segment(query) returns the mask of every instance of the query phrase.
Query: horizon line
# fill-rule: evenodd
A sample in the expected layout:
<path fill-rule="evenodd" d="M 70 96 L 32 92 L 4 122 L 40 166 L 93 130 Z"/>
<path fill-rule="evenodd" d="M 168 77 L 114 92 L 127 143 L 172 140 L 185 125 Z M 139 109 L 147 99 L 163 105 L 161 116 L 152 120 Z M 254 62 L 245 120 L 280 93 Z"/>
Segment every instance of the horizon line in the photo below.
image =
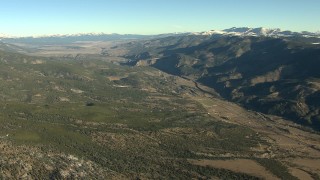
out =
<path fill-rule="evenodd" d="M 91 35 L 132 35 L 149 36 L 153 36 L 169 34 L 175 34 L 194 33 L 200 33 L 212 31 L 223 31 L 234 28 L 249 28 L 253 29 L 264 28 L 270 30 L 274 30 L 278 29 L 281 31 L 288 31 L 300 33 L 305 32 L 320 34 L 320 30 L 314 31 L 310 31 L 304 30 L 300 31 L 286 30 L 282 30 L 281 28 L 277 28 L 257 27 L 248 27 L 245 26 L 241 27 L 233 27 L 225 29 L 213 29 L 205 31 L 187 31 L 173 32 L 153 33 L 147 34 L 149 33 L 123 33 L 111 32 L 113 33 L 107 32 L 88 32 L 68 33 L 53 33 L 34 35 L 36 34 L 30 35 L 13 35 L 5 33 L 0 33 L 0 38 L 38 38 L 53 37 L 72 36 Z"/>

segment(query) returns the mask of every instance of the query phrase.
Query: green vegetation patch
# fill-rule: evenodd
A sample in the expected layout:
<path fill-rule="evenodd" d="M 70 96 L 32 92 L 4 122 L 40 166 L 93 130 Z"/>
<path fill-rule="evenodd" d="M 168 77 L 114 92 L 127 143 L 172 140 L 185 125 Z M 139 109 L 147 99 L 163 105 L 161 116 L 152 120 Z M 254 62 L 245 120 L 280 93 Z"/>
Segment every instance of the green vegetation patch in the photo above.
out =
<path fill-rule="evenodd" d="M 36 143 L 40 141 L 41 139 L 40 135 L 37 133 L 36 132 L 19 130 L 19 131 L 16 132 L 9 137 L 11 138 L 19 143 Z"/>
<path fill-rule="evenodd" d="M 256 159 L 257 162 L 263 166 L 272 173 L 281 179 L 288 179 L 297 180 L 297 178 L 291 175 L 289 172 L 288 168 L 285 166 L 280 162 L 276 160 L 272 159 Z"/>

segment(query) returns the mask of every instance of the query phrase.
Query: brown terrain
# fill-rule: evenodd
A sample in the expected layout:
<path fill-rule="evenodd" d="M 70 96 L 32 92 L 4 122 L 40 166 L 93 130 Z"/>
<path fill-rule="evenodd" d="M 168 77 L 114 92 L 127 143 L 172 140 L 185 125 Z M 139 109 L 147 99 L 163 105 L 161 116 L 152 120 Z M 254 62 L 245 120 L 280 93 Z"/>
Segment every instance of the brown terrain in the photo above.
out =
<path fill-rule="evenodd" d="M 190 162 L 196 165 L 203 166 L 207 166 L 217 168 L 227 169 L 235 172 L 239 172 L 248 174 L 253 175 L 257 177 L 260 177 L 267 180 L 275 180 L 279 179 L 268 171 L 262 166 L 256 162 L 252 160 L 244 159 L 237 159 L 233 160 L 190 160 Z"/>
<path fill-rule="evenodd" d="M 291 174 L 299 179 L 313 179 L 311 174 L 316 173 L 319 177 L 320 173 L 320 134 L 277 116 L 268 115 L 247 110 L 243 108 L 239 105 L 225 100 L 218 96 L 214 90 L 190 80 L 181 78 L 177 78 L 177 83 L 192 87 L 197 87 L 199 91 L 195 94 L 187 93 L 185 95 L 190 98 L 197 101 L 203 105 L 211 116 L 222 121 L 248 127 L 264 137 L 272 145 L 256 147 L 255 152 L 260 152 L 256 157 L 270 158 L 274 158 L 279 160 L 289 168 Z M 271 174 L 265 172 L 267 171 L 253 160 L 247 160 L 246 157 L 230 154 L 229 156 L 236 159 L 234 160 L 208 160 L 190 161 L 196 164 L 206 166 L 218 167 L 240 172 L 247 173 L 268 179 L 277 179 Z"/>

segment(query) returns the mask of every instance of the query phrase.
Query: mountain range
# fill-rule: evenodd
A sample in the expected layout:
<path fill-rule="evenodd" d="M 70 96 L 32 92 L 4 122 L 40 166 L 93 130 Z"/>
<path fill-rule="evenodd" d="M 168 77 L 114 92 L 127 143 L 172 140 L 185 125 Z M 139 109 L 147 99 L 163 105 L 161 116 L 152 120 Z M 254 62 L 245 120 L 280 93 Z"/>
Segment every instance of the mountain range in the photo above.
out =
<path fill-rule="evenodd" d="M 194 33 L 194 34 L 199 35 L 220 35 L 239 36 L 258 36 L 277 37 L 295 37 L 293 36 L 320 38 L 320 36 L 319 32 L 309 32 L 305 31 L 301 32 L 283 31 L 282 30 L 278 28 L 274 29 L 262 28 L 264 27 L 257 28 L 239 27 L 241 28 L 234 27 L 232 28 L 219 31 L 214 30 L 205 32 L 198 33 Z"/>
<path fill-rule="evenodd" d="M 12 43 L 70 43 L 78 41 L 103 41 L 139 39 L 146 39 L 159 38 L 173 36 L 197 35 L 208 36 L 251 36 L 282 37 L 296 37 L 315 38 L 320 39 L 320 32 L 309 32 L 305 31 L 301 32 L 286 31 L 282 31 L 279 29 L 270 29 L 261 27 L 259 28 L 239 27 L 241 28 L 233 27 L 233 28 L 222 30 L 213 30 L 202 32 L 173 33 L 164 34 L 156 35 L 150 35 L 128 34 L 120 34 L 114 33 L 110 34 L 102 33 L 84 33 L 64 35 L 62 34 L 51 35 L 37 36 L 15 37 L 10 35 L 0 34 L 0 38 L 3 42 Z"/>

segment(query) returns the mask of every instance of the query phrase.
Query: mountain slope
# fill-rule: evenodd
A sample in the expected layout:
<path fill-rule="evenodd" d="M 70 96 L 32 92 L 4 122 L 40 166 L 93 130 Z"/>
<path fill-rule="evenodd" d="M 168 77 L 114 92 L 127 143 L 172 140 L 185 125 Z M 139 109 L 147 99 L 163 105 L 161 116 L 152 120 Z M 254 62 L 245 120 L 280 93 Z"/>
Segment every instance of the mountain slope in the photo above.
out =
<path fill-rule="evenodd" d="M 318 101 L 319 97 L 320 59 L 320 45 L 313 43 L 309 43 L 315 38 L 293 37 L 285 37 L 279 38 L 260 36 L 236 36 L 188 35 L 190 36 L 178 37 L 181 39 L 171 38 L 171 41 L 176 41 L 170 45 L 156 44 L 162 40 L 154 40 L 152 46 L 147 42 L 149 46 L 141 51 L 134 51 L 138 54 L 130 56 L 131 64 L 144 65 L 150 65 L 164 71 L 175 75 L 184 76 L 197 80 L 207 85 L 216 89 L 225 97 L 229 99 L 240 103 L 247 107 L 263 112 L 282 116 L 292 120 L 298 123 L 308 125 L 319 130 L 320 126 L 319 111 L 320 107 Z M 196 39 L 193 44 L 184 43 L 183 39 L 191 39 Z M 149 55 L 143 58 L 139 57 L 139 52 Z M 140 42 L 140 47 L 145 47 L 144 43 Z"/>
<path fill-rule="evenodd" d="M 320 128 L 319 103 L 319 94 L 320 90 L 319 83 L 320 73 L 319 69 L 320 65 L 320 48 L 300 49 L 288 49 L 288 44 L 284 41 L 280 39 L 274 39 L 253 43 L 250 51 L 237 58 L 232 59 L 220 66 L 214 67 L 208 69 L 208 74 L 199 80 L 217 89 L 228 98 L 243 104 L 246 106 L 266 113 L 280 115 L 294 120 L 299 123 L 310 125 L 318 129 Z"/>

